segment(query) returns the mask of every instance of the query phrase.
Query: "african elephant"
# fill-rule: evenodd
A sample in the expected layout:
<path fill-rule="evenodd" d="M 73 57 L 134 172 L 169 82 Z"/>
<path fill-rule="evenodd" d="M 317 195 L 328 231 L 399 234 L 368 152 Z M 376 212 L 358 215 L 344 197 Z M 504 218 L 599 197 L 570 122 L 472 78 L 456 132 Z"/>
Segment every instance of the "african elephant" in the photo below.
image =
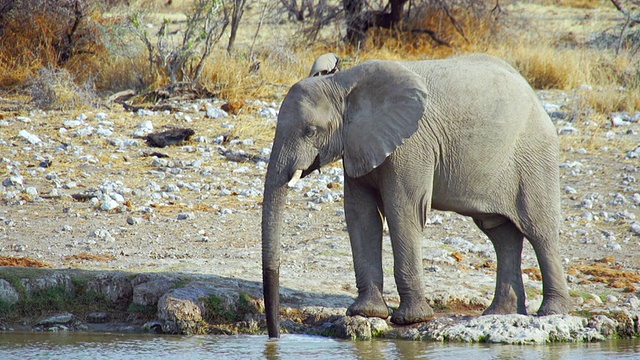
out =
<path fill-rule="evenodd" d="M 411 62 L 369 61 L 332 75 L 304 79 L 291 87 L 281 106 L 271 156 L 266 175 L 262 219 L 262 245 L 263 281 L 269 336 L 279 337 L 279 275 L 281 224 L 288 187 L 322 166 L 342 158 L 344 170 L 344 209 L 352 251 L 358 295 L 346 314 L 386 318 L 390 312 L 383 298 L 382 221 L 387 218 L 394 259 L 394 273 L 401 304 L 391 315 L 391 321 L 397 324 L 417 323 L 432 318 L 433 312 L 425 299 L 421 249 L 421 237 L 430 209 L 452 211 L 470 217 L 492 242 L 497 254 L 497 277 L 494 298 L 484 314 L 526 313 L 524 287 L 521 275 L 521 255 L 525 236 L 531 242 L 537 257 L 543 278 L 543 300 L 537 315 L 559 314 L 568 312 L 570 300 L 558 248 L 560 215 L 559 146 L 555 128 L 526 80 L 502 60 L 486 55 L 472 55 L 450 59 Z"/>
<path fill-rule="evenodd" d="M 322 55 L 317 58 L 312 66 L 309 76 L 310 77 L 332 74 L 340 70 L 340 66 L 341 60 L 336 54 L 332 53 L 327 53 Z"/>

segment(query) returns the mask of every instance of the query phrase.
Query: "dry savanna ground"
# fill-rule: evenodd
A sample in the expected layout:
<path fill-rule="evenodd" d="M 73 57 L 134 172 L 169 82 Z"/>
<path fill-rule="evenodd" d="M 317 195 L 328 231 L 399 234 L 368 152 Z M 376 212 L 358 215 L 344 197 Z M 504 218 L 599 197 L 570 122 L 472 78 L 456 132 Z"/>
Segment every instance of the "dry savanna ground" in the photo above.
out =
<path fill-rule="evenodd" d="M 438 32 L 451 46 L 437 45 L 427 36 L 375 30 L 361 48 L 348 47 L 340 41 L 338 25 L 324 28 L 316 40 L 309 43 L 299 36 L 306 25 L 292 22 L 263 0 L 251 3 L 241 24 L 235 52 L 225 52 L 227 32 L 209 56 L 198 82 L 187 91 L 171 93 L 170 73 L 158 65 L 153 72 L 144 42 L 124 26 L 106 42 L 56 68 L 53 46 L 45 41 L 37 53 L 28 41 L 39 37 L 35 29 L 24 29 L 0 45 L 0 180 L 4 181 L 0 191 L 0 265 L 12 266 L 188 272 L 260 282 L 260 206 L 265 164 L 258 160 L 270 148 L 276 120 L 267 113 L 276 108 L 291 84 L 305 76 L 317 55 L 331 51 L 340 55 L 346 68 L 369 59 L 417 60 L 484 51 L 504 58 L 522 72 L 539 94 L 560 132 L 564 220 L 561 234 L 563 258 L 577 305 L 590 302 L 594 307 L 609 296 L 622 299 L 635 294 L 640 284 L 638 238 L 633 228 L 640 197 L 636 188 L 637 156 L 630 155 L 638 144 L 637 112 L 640 108 L 640 71 L 632 43 L 618 52 L 611 34 L 624 19 L 608 0 L 541 0 L 533 1 L 501 1 L 498 10 L 474 15 L 455 8 L 453 14 L 463 31 L 457 30 L 444 14 L 414 21 Z M 351 296 L 355 294 L 348 241 L 341 206 L 341 166 L 337 164 L 321 174 L 308 177 L 291 195 L 284 233 L 283 283 L 285 287 Z M 473 304 L 484 306 L 492 291 L 496 260 L 485 237 L 462 216 L 436 213 L 425 234 L 424 261 L 433 293 L 477 311 Z M 156 47 L 154 35 L 167 18 L 169 41 L 178 41 L 192 1 L 144 1 L 90 15 L 101 26 L 118 25 L 134 10 L 143 10 L 142 26 Z M 196 132 L 186 144 L 155 150 L 131 135 L 148 119 L 156 131 L 187 126 Z M 527 246 L 524 257 L 530 299 L 540 298 L 540 277 L 532 250 Z M 107 211 L 90 202 L 92 192 L 112 190 L 124 194 L 124 202 Z M 389 241 L 385 245 L 385 271 L 388 285 L 393 283 Z M 210 107 L 227 109 L 230 116 L 213 120 L 205 115 Z M 127 108 L 108 97 L 127 89 L 135 90 L 126 100 Z M 18 134 L 21 129 L 40 137 L 39 143 Z M 459 300 L 452 293 L 466 289 L 476 291 Z M 250 158 L 235 158 L 226 151 L 240 151 Z M 392 301 L 397 300 L 390 285 L 384 294 Z M 92 124 L 93 133 L 78 133 Z M 42 18 L 36 25 L 49 26 Z"/>

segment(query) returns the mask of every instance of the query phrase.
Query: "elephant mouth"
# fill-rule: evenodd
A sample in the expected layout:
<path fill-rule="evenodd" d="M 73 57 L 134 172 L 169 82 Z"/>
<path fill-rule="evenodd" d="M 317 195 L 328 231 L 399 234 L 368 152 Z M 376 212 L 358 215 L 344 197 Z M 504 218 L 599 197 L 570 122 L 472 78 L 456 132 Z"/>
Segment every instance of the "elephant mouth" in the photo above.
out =
<path fill-rule="evenodd" d="M 316 170 L 318 170 L 322 167 L 321 166 L 319 155 L 314 159 L 314 161 L 310 167 L 302 171 L 301 179 L 302 178 L 303 178 L 310 174 L 311 173 Z"/>
<path fill-rule="evenodd" d="M 320 169 L 321 165 L 320 163 L 319 156 L 317 156 L 314 161 L 310 167 L 304 170 L 296 170 L 287 184 L 288 187 L 293 187 L 300 179 L 305 177 L 315 170 Z"/>

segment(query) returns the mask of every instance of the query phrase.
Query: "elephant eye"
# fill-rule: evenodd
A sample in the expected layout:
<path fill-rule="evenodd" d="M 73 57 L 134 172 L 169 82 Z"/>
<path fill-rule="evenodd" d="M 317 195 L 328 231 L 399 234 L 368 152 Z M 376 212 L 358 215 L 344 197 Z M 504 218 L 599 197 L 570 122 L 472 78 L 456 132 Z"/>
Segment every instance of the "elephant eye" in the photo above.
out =
<path fill-rule="evenodd" d="M 304 135 L 309 138 L 314 137 L 317 133 L 317 127 L 315 126 L 307 126 L 305 130 L 305 134 Z"/>

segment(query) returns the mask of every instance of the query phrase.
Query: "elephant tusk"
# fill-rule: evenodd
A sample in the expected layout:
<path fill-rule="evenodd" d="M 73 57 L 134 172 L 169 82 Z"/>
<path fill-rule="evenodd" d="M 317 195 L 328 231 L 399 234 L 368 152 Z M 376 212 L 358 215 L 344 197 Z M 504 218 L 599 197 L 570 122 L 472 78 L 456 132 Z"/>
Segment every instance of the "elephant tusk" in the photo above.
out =
<path fill-rule="evenodd" d="M 293 187 L 300 179 L 302 175 L 303 170 L 296 170 L 293 175 L 291 179 L 288 183 L 288 187 Z"/>

